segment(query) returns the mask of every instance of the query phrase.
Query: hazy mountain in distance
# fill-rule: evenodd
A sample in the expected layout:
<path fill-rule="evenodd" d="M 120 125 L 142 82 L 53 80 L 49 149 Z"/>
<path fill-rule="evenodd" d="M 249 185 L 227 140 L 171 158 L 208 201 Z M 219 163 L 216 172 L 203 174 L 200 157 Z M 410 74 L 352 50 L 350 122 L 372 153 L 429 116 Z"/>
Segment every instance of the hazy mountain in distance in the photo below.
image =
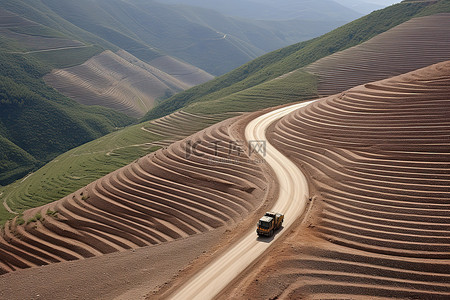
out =
<path fill-rule="evenodd" d="M 190 5 L 213 9 L 223 14 L 236 17 L 261 20 L 283 20 L 300 19 L 304 20 L 351 21 L 363 15 L 332 0 L 227 0 L 229 1 L 215 0 L 158 0 L 165 3 Z"/>
<path fill-rule="evenodd" d="M 380 3 L 376 3 L 364 1 L 356 0 L 334 0 L 337 2 L 342 5 L 352 9 L 353 10 L 360 13 L 365 14 L 369 14 L 370 12 L 384 8 L 386 6 L 391 5 L 388 3 L 384 4 Z"/>

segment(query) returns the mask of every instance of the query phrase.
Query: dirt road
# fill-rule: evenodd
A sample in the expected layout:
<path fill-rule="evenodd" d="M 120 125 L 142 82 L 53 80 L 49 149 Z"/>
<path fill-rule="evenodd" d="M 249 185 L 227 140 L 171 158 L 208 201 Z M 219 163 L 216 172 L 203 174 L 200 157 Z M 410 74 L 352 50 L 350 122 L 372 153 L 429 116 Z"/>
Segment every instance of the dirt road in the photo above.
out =
<path fill-rule="evenodd" d="M 258 238 L 254 229 L 249 231 L 242 239 L 232 246 L 224 254 L 201 271 L 177 291 L 172 295 L 172 299 L 210 299 L 214 297 L 255 260 L 293 224 L 301 215 L 304 212 L 309 194 L 308 187 L 305 176 L 288 158 L 284 156 L 271 145 L 267 142 L 265 160 L 273 169 L 276 174 L 279 183 L 280 191 L 278 199 L 272 210 L 276 212 L 280 212 L 285 214 L 285 220 L 283 230 L 270 239 L 264 238 Z M 282 108 L 258 117 L 247 125 L 246 130 L 246 137 L 247 141 L 266 141 L 266 130 L 273 122 L 293 111 L 307 105 L 312 102 L 306 102 Z"/>

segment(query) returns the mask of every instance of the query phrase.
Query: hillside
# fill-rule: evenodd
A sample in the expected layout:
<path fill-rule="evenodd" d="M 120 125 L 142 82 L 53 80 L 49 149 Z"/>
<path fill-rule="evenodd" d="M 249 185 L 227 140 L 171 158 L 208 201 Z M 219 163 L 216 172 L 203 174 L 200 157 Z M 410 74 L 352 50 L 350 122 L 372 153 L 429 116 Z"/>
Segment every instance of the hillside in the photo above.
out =
<path fill-rule="evenodd" d="M 450 256 L 449 223 L 449 144 L 450 124 L 448 119 L 450 78 L 450 60 L 442 63 L 389 79 L 356 87 L 340 94 L 322 99 L 281 119 L 276 125 L 269 139 L 280 151 L 292 158 L 306 173 L 313 189 L 311 206 L 305 220 L 276 250 L 277 255 L 268 255 L 242 282 L 249 283 L 242 294 L 242 286 L 236 286 L 237 298 L 325 298 L 338 295 L 345 298 L 371 298 L 384 297 L 445 299 L 450 296 L 450 273 L 448 267 Z M 280 272 L 266 272 L 275 269 Z"/>
<path fill-rule="evenodd" d="M 12 209 L 18 211 L 55 201 L 116 169 L 121 167 L 148 153 L 152 147 L 146 145 L 154 143 L 159 146 L 165 146 L 168 142 L 178 140 L 193 133 L 185 129 L 201 130 L 214 123 L 245 111 L 252 111 L 272 106 L 318 97 L 318 86 L 316 77 L 301 69 L 290 72 L 293 55 L 288 55 L 293 51 L 291 47 L 282 51 L 271 54 L 272 62 L 264 69 L 261 61 L 257 61 L 209 83 L 191 89 L 165 103 L 173 103 L 177 100 L 189 101 L 190 97 L 197 98 L 195 93 L 207 93 L 207 88 L 218 87 L 218 82 L 235 81 L 241 76 L 261 80 L 272 77 L 271 72 L 288 72 L 284 75 L 247 89 L 249 82 L 243 81 L 241 85 L 236 84 L 230 87 L 242 91 L 232 94 L 230 89 L 215 93 L 183 108 L 181 112 L 169 115 L 162 120 L 156 120 L 119 131 L 113 135 L 84 146 L 64 155 L 27 178 L 26 180 L 4 188 L 0 191 L 4 193 L 1 199 L 7 202 Z M 442 60 L 442 51 L 448 50 L 446 34 L 443 34 L 441 43 L 437 38 L 435 43 L 443 48 L 435 48 L 436 56 L 431 58 L 423 54 L 420 47 L 412 47 L 408 59 L 414 56 L 413 62 L 434 64 Z M 402 12 L 408 19 L 412 12 L 416 13 L 427 9 L 424 3 L 398 5 L 385 9 L 386 14 L 384 22 L 388 23 L 393 20 L 387 16 L 401 17 Z M 367 20 L 379 25 L 367 26 L 372 31 L 385 24 L 378 19 L 381 13 L 377 12 Z M 349 41 L 346 35 L 338 31 L 342 39 L 333 42 L 342 46 Z M 162 123 L 171 129 L 166 131 L 155 129 Z M 311 53 L 303 49 L 298 54 L 308 58 Z M 317 52 L 318 44 L 314 43 L 307 47 Z M 373 60 L 373 71 L 382 65 Z M 400 58 L 395 65 L 408 65 Z M 329 42 L 333 38 L 327 34 L 323 39 Z M 282 62 L 285 55 L 287 64 L 276 63 L 277 59 Z M 403 57 L 401 53 L 393 53 L 393 57 Z M 151 128 L 152 134 L 141 129 Z M 352 28 L 340 28 L 345 33 Z M 114 149 L 120 149 L 113 152 L 114 156 L 107 155 Z M 205 122 L 205 115 L 210 115 L 209 121 Z M 359 21 L 354 21 L 355 26 L 360 26 Z M 437 11 L 445 11 L 442 5 Z M 258 71 L 257 66 L 268 73 Z M 362 33 L 354 38 L 361 39 Z M 417 28 L 411 27 L 418 34 Z M 250 67 L 256 68 L 252 73 Z M 187 115 L 195 117 L 186 118 Z M 413 63 L 409 67 L 414 68 Z"/>
<path fill-rule="evenodd" d="M 202 233 L 233 224 L 241 220 L 256 209 L 266 194 L 266 182 L 262 169 L 250 161 L 250 157 L 243 151 L 236 148 L 231 153 L 228 146 L 236 140 L 235 132 L 236 120 L 231 119 L 198 133 L 185 140 L 172 144 L 168 147 L 139 159 L 133 163 L 90 184 L 86 187 L 58 201 L 42 207 L 29 210 L 3 226 L 0 237 L 0 274 L 29 267 L 45 265 L 63 261 L 82 259 L 120 251 L 158 244 Z M 192 154 L 192 144 L 201 144 Z M 218 139 L 222 144 L 215 150 L 214 146 Z"/>
<path fill-rule="evenodd" d="M 0 10 L 0 130 L 2 154 L 0 161 L 0 184 L 3 185 L 21 177 L 52 159 L 59 154 L 79 145 L 131 123 L 132 119 L 113 111 L 96 107 L 89 108 L 81 106 L 57 93 L 46 85 L 41 79 L 44 74 L 50 71 L 52 65 L 45 62 L 45 59 L 39 59 L 38 56 L 49 55 L 57 49 L 63 49 L 64 54 L 72 53 L 71 57 L 65 59 L 65 64 L 72 64 L 81 63 L 92 55 L 98 53 L 99 48 L 86 45 L 81 41 L 2 9 Z"/>
<path fill-rule="evenodd" d="M 62 154 L 46 165 L 23 179 L 5 187 L 0 192 L 0 198 L 4 205 L 0 207 L 2 224 L 12 216 L 4 207 L 8 206 L 13 212 L 21 212 L 27 209 L 43 205 L 62 198 L 88 184 L 152 152 L 184 138 L 234 115 L 230 114 L 219 114 L 215 116 L 178 112 L 157 120 L 124 128 Z"/>
<path fill-rule="evenodd" d="M 118 106 L 112 106 L 116 111 L 92 107 L 80 106 L 47 86 L 41 78 L 55 68 L 66 68 L 59 73 L 64 73 L 65 69 L 76 69 L 88 60 L 99 56 L 105 48 L 116 51 L 121 56 L 109 61 L 102 60 L 104 69 L 97 65 L 102 73 L 108 68 L 129 71 L 110 73 L 105 79 L 99 74 L 100 79 L 106 80 L 106 85 L 113 86 L 113 97 L 107 97 L 108 102 L 123 101 L 124 88 L 131 79 L 139 78 L 143 81 L 138 87 L 128 84 L 128 92 L 134 92 L 134 100 L 131 104 L 125 101 L 126 108 L 119 107 L 134 117 L 139 117 L 149 110 L 154 101 L 159 101 L 179 91 L 209 80 L 212 76 L 197 68 L 168 56 L 159 54 L 155 65 L 172 74 L 167 74 L 160 70 L 143 62 L 104 40 L 77 27 L 53 13 L 42 3 L 31 6 L 21 1 L 6 1 L 0 1 L 0 72 L 2 78 L 0 104 L 2 108 L 0 122 L 1 148 L 5 150 L 0 159 L 0 184 L 4 185 L 24 176 L 65 151 L 129 124 L 134 120 L 116 112 Z M 66 95 L 81 103 L 99 105 L 105 103 L 84 101 L 86 95 L 92 97 L 92 92 L 75 87 L 77 83 L 85 84 L 94 78 L 83 77 L 82 71 L 77 78 L 78 82 L 69 81 L 74 77 L 61 79 L 62 83 L 52 77 L 54 83 L 68 87 L 74 94 L 61 90 Z M 121 90 L 118 97 L 114 98 L 117 88 Z M 21 15 L 16 14 L 3 8 L 11 9 Z M 107 90 L 95 91 L 104 94 Z M 149 103 L 142 103 L 142 99 L 146 99 Z M 55 70 L 52 74 L 59 72 Z"/>
<path fill-rule="evenodd" d="M 214 78 L 213 76 L 197 68 L 182 63 L 172 59 L 171 63 L 162 56 L 159 64 L 164 68 L 172 68 L 175 73 L 177 69 L 182 72 L 178 78 L 182 79 L 186 77 L 189 82 L 184 82 L 142 61 L 123 50 L 117 54 L 110 51 L 106 51 L 90 59 L 81 65 L 64 69 L 56 69 L 43 77 L 46 83 L 68 97 L 82 104 L 104 106 L 124 113 L 132 117 L 138 118 L 143 116 L 155 105 L 156 101 L 163 97 L 168 97 L 186 89 Z"/>
<path fill-rule="evenodd" d="M 114 111 L 96 107 L 89 108 L 79 105 L 75 102 L 62 96 L 46 86 L 40 78 L 46 71 L 38 62 L 31 59 L 25 59 L 21 55 L 13 54 L 0 54 L 0 119 L 0 131 L 2 147 L 7 147 L 11 151 L 2 155 L 1 176 L 1 183 L 7 183 L 14 179 L 22 177 L 28 172 L 59 154 L 88 141 L 99 137 L 114 130 L 118 127 L 122 127 L 131 123 L 132 119 Z"/>
<path fill-rule="evenodd" d="M 206 49 L 204 43 L 215 45 L 210 49 L 215 55 L 223 51 L 222 57 L 208 58 L 209 54 L 193 49 L 198 59 L 215 68 L 224 67 L 228 70 L 267 51 L 301 39 L 309 38 L 334 27 L 336 23 L 316 23 L 312 26 L 304 26 L 307 30 L 298 33 L 299 23 L 262 22 L 244 22 L 228 19 L 214 12 L 190 8 L 178 9 L 174 12 L 166 6 L 144 2 L 131 4 L 123 1 L 115 2 L 125 11 L 114 9 L 100 1 L 70 2 L 56 1 L 0 0 L 0 47 L 3 70 L 21 70 L 5 72 L 1 74 L 16 82 L 17 77 L 22 77 L 22 84 L 34 86 L 31 90 L 48 100 L 63 99 L 62 95 L 50 89 L 39 79 L 56 67 L 53 73 L 61 76 L 50 80 L 58 90 L 81 103 L 96 104 L 113 103 L 112 107 L 126 112 L 133 117 L 140 117 L 156 102 L 166 98 L 181 90 L 209 80 L 211 76 L 200 69 L 166 54 L 154 44 L 186 53 L 185 45 L 192 45 L 192 38 L 208 38 L 197 45 L 202 49 Z M 69 114 L 74 127 L 83 127 L 84 134 L 78 133 L 69 138 L 60 136 L 57 132 L 62 133 L 59 128 L 49 135 L 52 122 L 38 122 L 34 130 L 29 130 L 31 125 L 24 126 L 25 135 L 20 135 L 20 129 L 15 137 L 9 135 L 10 129 L 2 128 L 2 148 L 10 151 L 2 156 L 2 173 L 0 184 L 5 184 L 24 175 L 64 151 L 130 123 L 132 119 L 120 120 L 125 117 L 97 108 L 77 108 Z M 125 80 L 122 85 L 112 81 L 125 78 L 126 74 L 116 74 L 103 79 L 101 75 L 95 78 L 104 82 L 110 80 L 102 90 L 73 90 L 74 84 L 86 84 L 91 78 L 83 77 L 83 71 L 77 76 L 70 76 L 65 69 L 78 67 L 106 50 L 124 54 L 128 63 L 116 57 L 114 63 L 124 63 L 120 67 L 116 64 L 116 69 L 129 68 L 131 62 L 150 74 L 134 67 L 133 75 L 146 79 L 137 88 Z M 42 141 L 32 136 L 33 143 L 22 141 L 37 130 L 44 141 L 53 140 L 56 145 L 43 156 Z M 166 33 L 161 32 L 153 36 L 141 28 L 149 29 L 149 25 L 167 28 Z M 47 119 L 37 112 L 50 112 L 54 109 L 42 108 L 33 113 L 35 119 Z M 134 97 L 133 101 L 123 99 L 124 91 L 117 91 L 125 87 Z M 73 104 L 65 98 L 64 110 L 73 110 Z M 91 101 L 97 94 L 103 94 L 103 100 L 98 102 Z M 91 111 L 79 119 L 75 116 L 82 111 Z M 125 47 L 138 57 L 126 53 L 120 46 Z M 69 19 L 74 18 L 81 23 L 80 28 Z M 114 17 L 122 18 L 126 24 L 115 21 Z M 57 13 L 70 11 L 70 17 Z M 22 125 L 32 119 L 27 115 L 27 121 L 18 121 Z M 229 64 L 236 56 L 240 61 Z M 261 43 L 256 46 L 251 45 L 252 41 Z M 108 120 L 97 114 L 108 115 Z M 180 36 L 187 37 L 182 41 L 178 40 Z M 156 21 L 149 24 L 145 20 Z M 155 73 L 162 78 L 154 78 Z M 314 26 L 318 31 L 311 30 Z M 21 114 L 19 110 L 13 113 Z"/>
<path fill-rule="evenodd" d="M 162 76 L 164 78 L 166 73 L 171 79 L 164 79 L 170 81 L 180 81 L 183 85 L 183 89 L 190 87 L 206 82 L 214 78 L 212 75 L 198 68 L 167 55 L 160 56 L 146 63 L 141 61 L 135 57 L 123 50 L 117 51 L 117 54 L 126 60 L 150 72 L 151 73 L 156 71 L 156 75 Z M 155 70 L 156 67 L 159 70 Z M 162 73 L 164 76 L 160 75 Z"/>

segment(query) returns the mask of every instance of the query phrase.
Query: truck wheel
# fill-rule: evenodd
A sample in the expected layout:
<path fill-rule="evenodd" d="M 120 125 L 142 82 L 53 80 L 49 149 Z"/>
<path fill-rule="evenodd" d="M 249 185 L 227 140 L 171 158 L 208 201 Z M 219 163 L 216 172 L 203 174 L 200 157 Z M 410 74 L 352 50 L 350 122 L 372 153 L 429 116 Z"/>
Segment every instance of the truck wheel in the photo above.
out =
<path fill-rule="evenodd" d="M 270 237 L 272 237 L 274 233 L 274 230 L 272 229 L 269 234 Z"/>

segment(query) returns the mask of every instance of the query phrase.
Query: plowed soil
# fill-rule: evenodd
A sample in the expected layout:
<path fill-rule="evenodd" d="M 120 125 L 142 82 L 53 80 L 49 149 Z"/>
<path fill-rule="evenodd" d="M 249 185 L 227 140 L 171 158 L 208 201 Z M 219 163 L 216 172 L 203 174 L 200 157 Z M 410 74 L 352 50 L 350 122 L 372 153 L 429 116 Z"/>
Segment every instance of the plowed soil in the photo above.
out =
<path fill-rule="evenodd" d="M 323 58 L 308 66 L 306 70 L 318 76 L 319 81 L 318 92 L 321 97 L 336 94 L 359 85 L 399 75 L 450 59 L 450 14 L 444 13 L 425 17 L 415 18 L 391 29 L 359 45 Z"/>
<path fill-rule="evenodd" d="M 278 299 L 371 298 L 395 297 L 399 298 L 448 299 L 450 295 L 450 125 L 448 114 L 450 107 L 450 60 L 430 67 L 390 79 L 354 88 L 344 93 L 322 99 L 285 117 L 276 124 L 269 140 L 282 152 L 293 159 L 307 174 L 313 192 L 309 211 L 305 217 L 283 242 L 257 264 L 233 290 L 234 297 L 254 299 Z"/>
<path fill-rule="evenodd" d="M 54 70 L 44 77 L 46 83 L 65 95 L 85 105 L 99 105 L 112 108 L 134 117 L 141 117 L 154 106 L 156 99 L 168 96 L 193 86 L 190 82 L 202 83 L 212 78 L 194 67 L 202 76 L 193 73 L 193 79 L 187 83 L 137 59 L 130 54 L 122 50 L 116 54 L 110 51 L 106 51 L 90 59 L 82 65 L 64 69 Z M 180 79 L 190 78 L 188 74 Z"/>

